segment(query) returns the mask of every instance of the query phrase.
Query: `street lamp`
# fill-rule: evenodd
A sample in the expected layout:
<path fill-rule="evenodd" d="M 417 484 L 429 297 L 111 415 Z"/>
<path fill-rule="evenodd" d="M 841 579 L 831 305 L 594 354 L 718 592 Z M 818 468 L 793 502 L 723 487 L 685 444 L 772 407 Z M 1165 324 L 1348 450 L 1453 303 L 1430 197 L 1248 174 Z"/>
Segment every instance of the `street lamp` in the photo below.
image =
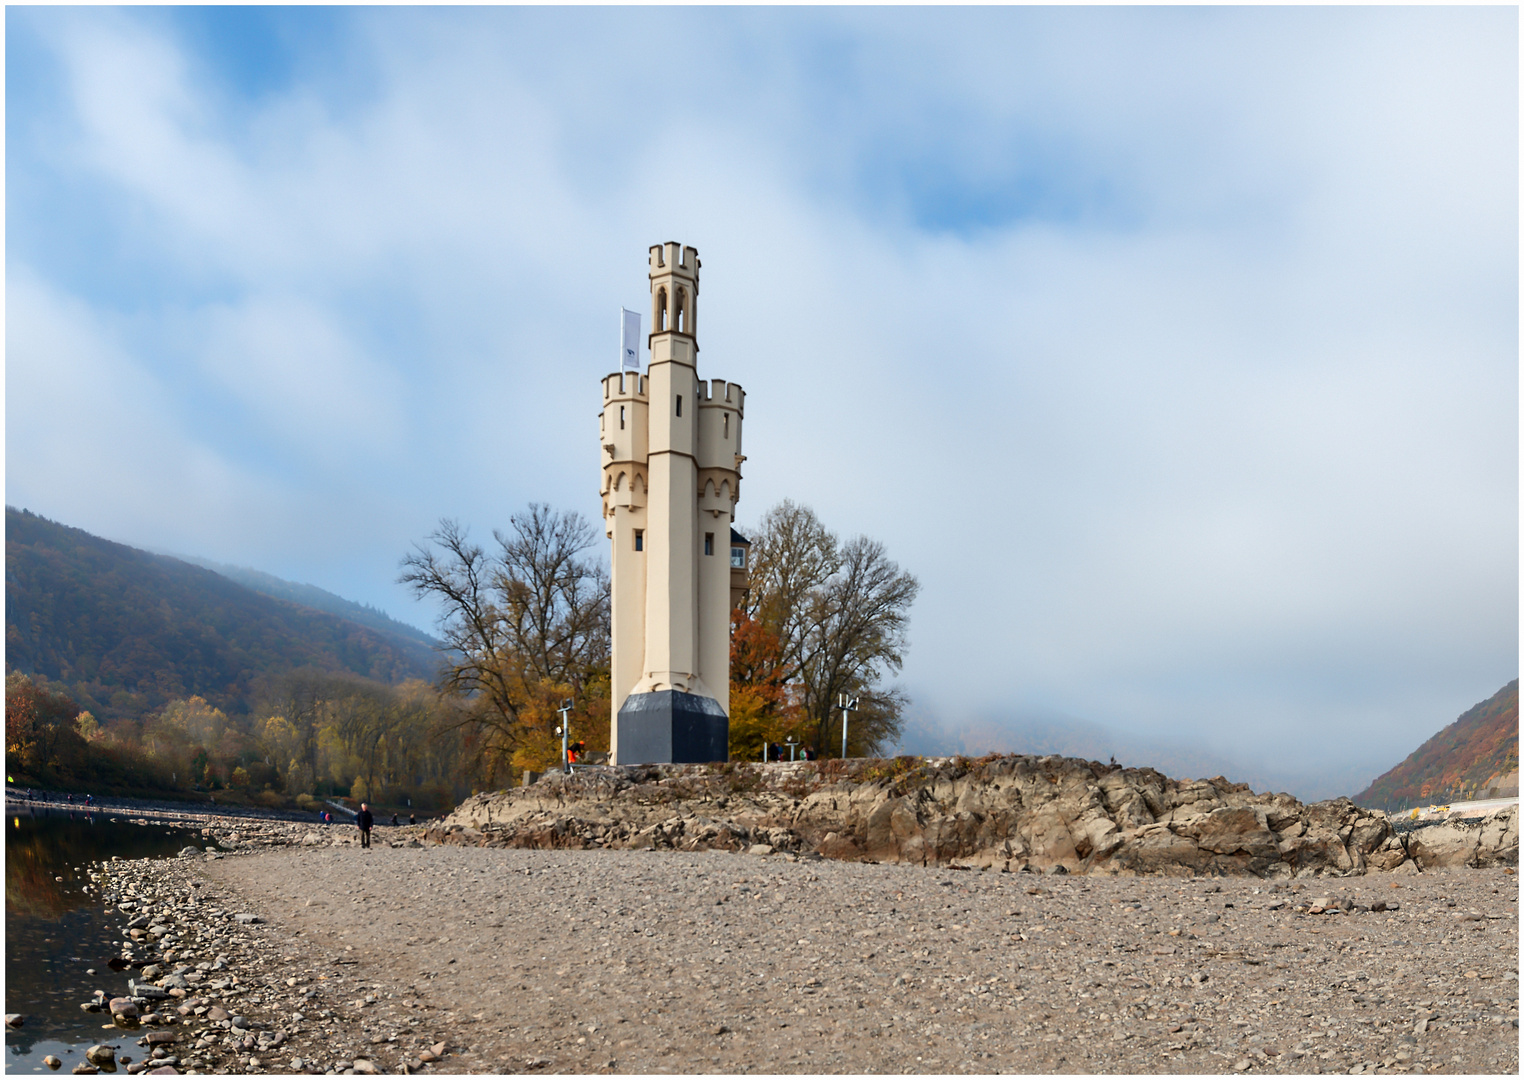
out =
<path fill-rule="evenodd" d="M 858 711 L 859 697 L 850 696 L 845 693 L 840 693 L 838 703 L 843 712 L 842 750 L 841 756 L 844 760 L 847 756 L 848 719 L 850 711 Z"/>
<path fill-rule="evenodd" d="M 573 706 L 572 699 L 565 699 L 558 710 L 562 718 L 561 726 L 556 729 L 556 734 L 560 735 L 562 744 L 562 758 L 564 771 L 569 774 L 572 770 L 570 765 L 568 749 L 569 729 L 569 712 Z"/>
<path fill-rule="evenodd" d="M 791 735 L 786 740 L 790 750 L 790 758 L 791 762 L 795 760 L 795 753 L 797 742 L 795 736 Z"/>

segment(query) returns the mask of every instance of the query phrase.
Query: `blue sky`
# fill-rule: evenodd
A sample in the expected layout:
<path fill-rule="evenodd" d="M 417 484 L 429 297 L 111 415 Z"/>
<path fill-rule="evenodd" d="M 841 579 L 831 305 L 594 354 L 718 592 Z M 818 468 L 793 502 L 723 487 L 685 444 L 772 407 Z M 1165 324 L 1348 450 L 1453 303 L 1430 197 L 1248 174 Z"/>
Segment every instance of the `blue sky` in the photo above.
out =
<path fill-rule="evenodd" d="M 398 558 L 446 515 L 486 532 L 533 499 L 598 517 L 597 380 L 615 365 L 617 308 L 646 309 L 646 246 L 679 239 L 704 257 L 701 375 L 738 380 L 749 391 L 741 525 L 784 496 L 810 504 L 837 531 L 873 535 L 923 581 L 903 683 L 914 699 L 912 747 L 1016 748 L 1033 725 L 1100 724 L 1122 748 L 1183 747 L 1304 795 L 1357 787 L 1518 673 L 1518 25 L 1512 8 L 671 8 L 11 8 L 6 10 L 7 501 L 110 538 L 257 568 L 321 586 L 426 626 L 433 616 L 395 583 Z"/>

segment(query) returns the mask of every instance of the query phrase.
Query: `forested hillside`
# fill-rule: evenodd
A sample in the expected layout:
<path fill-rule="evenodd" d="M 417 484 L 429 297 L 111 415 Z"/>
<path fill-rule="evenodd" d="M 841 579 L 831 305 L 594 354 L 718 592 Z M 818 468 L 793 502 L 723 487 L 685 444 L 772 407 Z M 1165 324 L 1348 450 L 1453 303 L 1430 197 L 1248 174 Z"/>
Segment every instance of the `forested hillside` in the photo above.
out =
<path fill-rule="evenodd" d="M 1491 698 L 1473 707 L 1414 751 L 1406 760 L 1377 779 L 1364 791 L 1354 797 L 1358 805 L 1393 810 L 1425 804 L 1486 796 L 1484 786 L 1492 778 L 1518 769 L 1518 702 L 1519 682 L 1516 678 Z"/>
<path fill-rule="evenodd" d="M 434 678 L 438 654 L 415 638 L 383 632 L 308 607 L 262 595 L 209 570 L 115 543 L 7 506 L 6 515 L 6 669 L 44 677 L 102 720 L 140 716 L 177 699 L 198 696 L 228 713 L 247 713 L 255 679 L 302 668 L 349 673 L 386 683 Z"/>

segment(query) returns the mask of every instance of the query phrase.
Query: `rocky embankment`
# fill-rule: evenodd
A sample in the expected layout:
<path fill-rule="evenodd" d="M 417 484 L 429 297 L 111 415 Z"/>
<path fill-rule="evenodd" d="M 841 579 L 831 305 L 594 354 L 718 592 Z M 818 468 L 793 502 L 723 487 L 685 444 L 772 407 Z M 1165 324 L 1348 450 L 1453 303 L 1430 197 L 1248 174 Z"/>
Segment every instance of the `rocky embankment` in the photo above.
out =
<path fill-rule="evenodd" d="M 206 863 L 283 848 L 358 847 L 354 828 L 220 818 L 201 829 L 202 845 L 183 848 L 178 859 L 120 859 L 94 864 L 88 889 L 120 919 L 122 937 L 119 955 L 108 961 L 112 969 L 131 972 L 127 993 L 113 997 L 100 989 L 80 1006 L 107 1021 L 101 1042 L 88 1048 L 72 1073 L 289 1072 L 342 1073 L 415 1072 L 447 1056 L 445 1042 L 402 1026 L 391 1037 L 361 1037 L 361 1011 L 373 1011 L 378 997 L 346 972 L 351 959 L 314 956 L 311 947 L 272 932 L 262 916 L 242 909 L 241 902 L 205 878 Z M 377 847 L 418 848 L 415 828 L 377 829 Z M 51 1057 L 45 1063 L 57 1069 L 65 1063 Z"/>
<path fill-rule="evenodd" d="M 425 835 L 441 843 L 526 848 L 641 848 L 754 850 L 862 861 L 1073 874 L 1253 875 L 1260 877 L 1418 872 L 1441 867 L 1518 865 L 1517 805 L 1478 819 L 1412 827 L 1342 798 L 1307 805 L 1286 794 L 1257 793 L 1225 779 L 1175 781 L 1151 769 L 1132 769 L 1069 758 L 1009 755 L 988 757 L 589 768 L 570 775 L 552 773 L 525 787 L 475 796 Z"/>

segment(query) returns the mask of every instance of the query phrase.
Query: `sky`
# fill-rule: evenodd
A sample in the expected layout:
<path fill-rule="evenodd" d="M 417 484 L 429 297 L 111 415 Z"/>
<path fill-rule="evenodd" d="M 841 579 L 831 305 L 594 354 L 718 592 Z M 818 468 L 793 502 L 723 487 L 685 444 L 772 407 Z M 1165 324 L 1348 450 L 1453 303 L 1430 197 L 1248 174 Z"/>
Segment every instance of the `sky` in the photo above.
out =
<path fill-rule="evenodd" d="M 438 614 L 397 583 L 400 557 L 448 517 L 484 538 L 533 500 L 599 520 L 599 379 L 617 366 L 619 307 L 647 311 L 646 248 L 673 239 L 701 252 L 700 373 L 746 387 L 741 529 L 784 497 L 809 505 L 838 534 L 874 536 L 921 582 L 900 684 L 912 698 L 903 750 L 1020 750 L 1089 731 L 1086 748 L 1215 768 L 1309 798 L 1355 791 L 1519 673 L 1518 28 L 1516 8 L 7 8 L 6 15 L 6 502 L 117 541 L 231 563 L 314 584 L 427 628 Z"/>

